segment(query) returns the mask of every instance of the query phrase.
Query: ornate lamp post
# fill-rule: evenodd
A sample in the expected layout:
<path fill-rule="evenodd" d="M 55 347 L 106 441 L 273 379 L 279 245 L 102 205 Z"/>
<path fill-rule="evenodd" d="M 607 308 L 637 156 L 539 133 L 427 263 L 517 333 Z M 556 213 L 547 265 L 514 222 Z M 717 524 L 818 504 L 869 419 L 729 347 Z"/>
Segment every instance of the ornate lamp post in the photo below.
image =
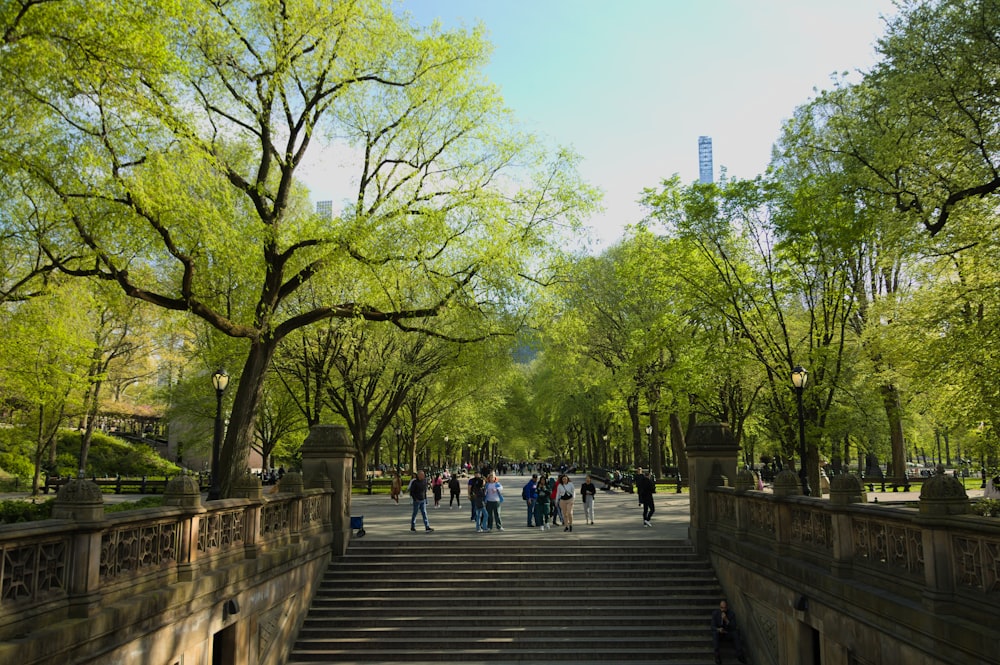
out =
<path fill-rule="evenodd" d="M 223 434 L 222 404 L 223 396 L 229 381 L 229 376 L 222 368 L 212 374 L 212 382 L 216 392 L 217 402 L 217 410 L 216 414 L 213 440 L 211 470 L 211 483 L 208 494 L 207 500 L 217 500 L 221 498 L 221 490 L 219 479 L 220 450 Z"/>
<path fill-rule="evenodd" d="M 808 373 L 806 369 L 799 365 L 792 368 L 791 377 L 792 384 L 795 389 L 797 397 L 799 428 L 800 458 L 800 468 L 799 473 L 801 481 L 803 494 L 808 497 L 811 493 L 811 489 L 809 483 L 806 461 L 807 454 L 805 436 L 803 401 L 803 391 L 807 381 Z"/>

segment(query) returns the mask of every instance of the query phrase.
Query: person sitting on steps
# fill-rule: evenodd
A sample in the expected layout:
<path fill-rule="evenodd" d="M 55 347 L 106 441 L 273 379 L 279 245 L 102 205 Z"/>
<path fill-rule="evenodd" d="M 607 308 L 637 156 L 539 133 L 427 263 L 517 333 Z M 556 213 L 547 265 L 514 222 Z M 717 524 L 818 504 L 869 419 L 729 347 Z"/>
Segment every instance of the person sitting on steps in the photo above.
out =
<path fill-rule="evenodd" d="M 720 643 L 724 639 L 731 639 L 736 650 L 737 658 L 740 663 L 746 663 L 741 641 L 740 632 L 736 622 L 735 613 L 729 609 L 726 600 L 721 600 L 719 609 L 713 610 L 711 620 L 714 655 L 716 665 L 721 663 Z"/>

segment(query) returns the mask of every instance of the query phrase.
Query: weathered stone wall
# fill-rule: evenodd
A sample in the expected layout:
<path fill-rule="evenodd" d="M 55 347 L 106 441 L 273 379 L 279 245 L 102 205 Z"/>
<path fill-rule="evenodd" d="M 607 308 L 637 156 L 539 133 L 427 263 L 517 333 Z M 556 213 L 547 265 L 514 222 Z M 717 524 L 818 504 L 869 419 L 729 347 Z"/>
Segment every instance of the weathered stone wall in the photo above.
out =
<path fill-rule="evenodd" d="M 695 445 L 692 474 L 692 542 L 708 555 L 731 604 L 737 612 L 753 662 L 774 665 L 796 665 L 821 662 L 825 665 L 962 665 L 1000 662 L 1000 637 L 995 618 L 1000 615 L 1000 520 L 968 515 L 969 501 L 962 486 L 953 478 L 940 474 L 924 482 L 918 509 L 864 504 L 860 482 L 849 476 L 833 478 L 830 500 L 802 496 L 796 475 L 788 470 L 776 477 L 773 494 L 751 490 L 747 482 L 738 482 L 735 489 L 727 482 L 738 453 L 724 424 L 701 425 Z"/>

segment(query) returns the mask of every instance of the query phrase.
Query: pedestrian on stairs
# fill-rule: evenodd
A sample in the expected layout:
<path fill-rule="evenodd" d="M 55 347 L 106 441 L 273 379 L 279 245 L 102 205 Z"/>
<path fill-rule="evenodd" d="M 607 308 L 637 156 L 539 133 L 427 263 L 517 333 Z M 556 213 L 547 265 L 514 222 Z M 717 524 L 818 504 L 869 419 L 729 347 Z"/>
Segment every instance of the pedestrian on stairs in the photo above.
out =
<path fill-rule="evenodd" d="M 427 513 L 427 493 L 428 485 L 425 472 L 420 470 L 415 478 L 411 479 L 407 489 L 408 493 L 411 497 L 413 506 L 410 531 L 416 531 L 415 522 L 418 511 L 421 515 L 426 532 L 434 531 L 429 524 Z"/>

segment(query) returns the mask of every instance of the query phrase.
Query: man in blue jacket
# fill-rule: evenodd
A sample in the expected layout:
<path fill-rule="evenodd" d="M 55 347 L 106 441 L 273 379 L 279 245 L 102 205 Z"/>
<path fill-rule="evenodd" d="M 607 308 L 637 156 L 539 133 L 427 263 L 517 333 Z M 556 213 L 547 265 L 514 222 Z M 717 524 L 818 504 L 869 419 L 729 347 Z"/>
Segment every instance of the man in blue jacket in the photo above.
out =
<path fill-rule="evenodd" d="M 534 527 L 534 517 L 535 505 L 538 495 L 538 489 L 537 487 L 538 475 L 534 473 L 531 478 L 522 490 L 522 497 L 525 501 L 527 506 L 527 527 Z"/>

